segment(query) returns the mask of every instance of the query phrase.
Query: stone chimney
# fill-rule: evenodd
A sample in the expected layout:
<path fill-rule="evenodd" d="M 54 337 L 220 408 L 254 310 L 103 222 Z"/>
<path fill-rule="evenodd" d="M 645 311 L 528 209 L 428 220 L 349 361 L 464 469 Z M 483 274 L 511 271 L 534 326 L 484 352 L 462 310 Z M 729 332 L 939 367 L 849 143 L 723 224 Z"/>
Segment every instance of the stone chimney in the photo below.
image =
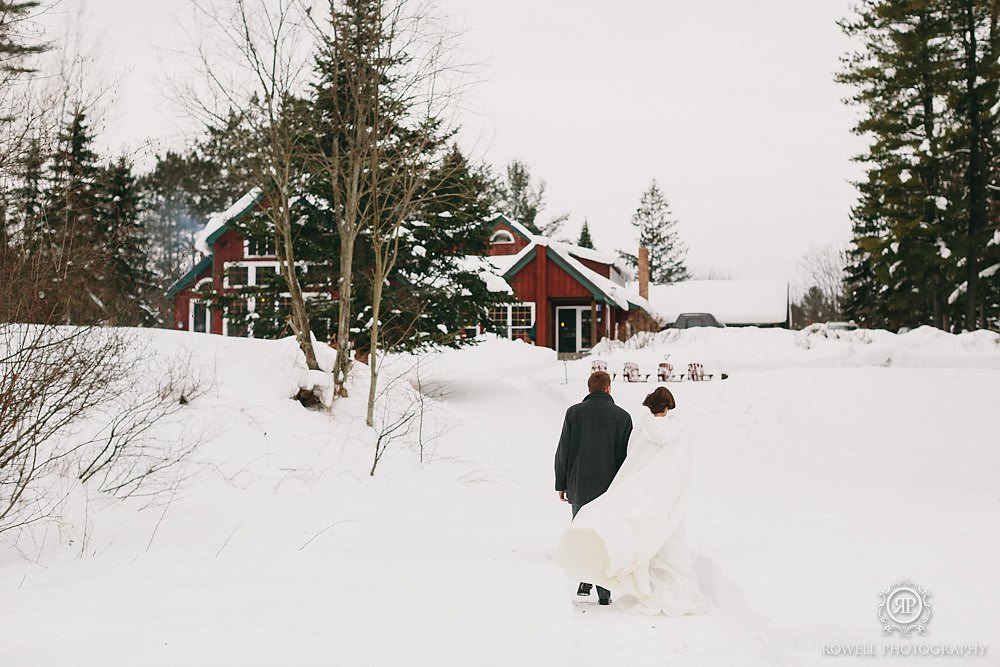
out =
<path fill-rule="evenodd" d="M 642 298 L 649 299 L 649 251 L 647 247 L 643 246 L 639 248 L 638 259 L 638 273 L 639 293 Z"/>

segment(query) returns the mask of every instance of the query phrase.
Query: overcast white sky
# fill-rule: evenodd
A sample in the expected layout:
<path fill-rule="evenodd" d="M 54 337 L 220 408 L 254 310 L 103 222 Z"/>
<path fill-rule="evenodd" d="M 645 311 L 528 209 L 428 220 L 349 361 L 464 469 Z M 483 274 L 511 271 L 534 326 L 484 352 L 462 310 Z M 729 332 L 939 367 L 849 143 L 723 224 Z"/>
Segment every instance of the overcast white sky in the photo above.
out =
<path fill-rule="evenodd" d="M 464 59 L 481 67 L 461 115 L 463 145 L 476 156 L 499 166 L 516 157 L 547 182 L 548 206 L 542 218 L 569 211 L 573 236 L 586 216 L 599 249 L 632 248 L 635 235 L 628 221 L 650 179 L 656 178 L 671 203 L 695 273 L 738 278 L 794 279 L 800 257 L 813 246 L 846 241 L 850 230 L 848 215 L 855 194 L 849 183 L 861 170 L 849 160 L 864 144 L 849 132 L 856 112 L 840 101 L 849 92 L 832 81 L 841 54 L 851 46 L 834 23 L 848 13 L 850 0 L 762 0 L 752 3 L 717 0 L 623 0 L 613 3 L 584 0 L 438 0 L 460 34 Z M 190 0 L 68 0 L 67 13 L 78 3 L 83 7 L 84 50 L 91 49 L 114 86 L 101 144 L 112 150 L 136 147 L 151 139 L 156 150 L 182 145 L 192 127 L 170 103 L 164 76 L 182 66 L 175 52 L 191 42 L 184 29 Z"/>

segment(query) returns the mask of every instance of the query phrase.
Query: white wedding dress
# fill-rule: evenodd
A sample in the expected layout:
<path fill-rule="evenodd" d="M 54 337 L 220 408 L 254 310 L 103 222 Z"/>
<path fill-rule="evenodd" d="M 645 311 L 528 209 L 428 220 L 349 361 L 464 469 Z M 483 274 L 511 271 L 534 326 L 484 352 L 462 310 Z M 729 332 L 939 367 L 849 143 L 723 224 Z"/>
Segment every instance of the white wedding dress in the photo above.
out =
<path fill-rule="evenodd" d="M 600 585 L 618 594 L 617 607 L 637 612 L 675 616 L 704 613 L 706 607 L 692 566 L 693 556 L 684 539 L 683 519 L 691 456 L 682 425 L 669 413 L 664 417 L 646 414 L 631 435 L 626 459 L 607 492 L 580 509 L 571 525 L 562 536 L 556 552 L 556 561 L 575 579 Z"/>

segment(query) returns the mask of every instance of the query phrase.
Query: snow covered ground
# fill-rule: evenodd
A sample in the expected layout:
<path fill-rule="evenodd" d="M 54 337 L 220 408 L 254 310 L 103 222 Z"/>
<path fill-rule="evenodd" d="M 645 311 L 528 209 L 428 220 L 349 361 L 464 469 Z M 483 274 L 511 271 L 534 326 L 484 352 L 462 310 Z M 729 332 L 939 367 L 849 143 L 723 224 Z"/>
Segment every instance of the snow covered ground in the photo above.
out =
<path fill-rule="evenodd" d="M 997 335 L 983 332 L 954 336 L 924 328 L 910 333 L 710 329 L 664 333 L 595 350 L 615 370 L 634 360 L 648 373 L 668 354 L 677 368 L 692 360 L 731 374 L 724 382 L 672 384 L 679 410 L 696 436 L 698 454 L 687 529 L 711 608 L 705 617 L 643 617 L 573 600 L 575 587 L 552 562 L 552 551 L 570 513 L 552 489 L 552 459 L 564 409 L 583 396 L 591 359 L 564 364 L 550 351 L 507 341 L 488 341 L 473 349 L 391 360 L 383 374 L 400 379 L 388 394 L 388 421 L 423 400 L 423 420 L 413 419 L 408 435 L 390 442 L 374 477 L 369 476 L 375 436 L 364 425 L 365 372 L 357 373 L 350 399 L 336 403 L 332 415 L 308 411 L 289 398 L 299 378 L 292 343 L 245 340 L 165 331 L 144 331 L 158 350 L 192 356 L 215 375 L 214 387 L 180 413 L 204 442 L 188 464 L 184 482 L 156 498 L 119 501 L 78 493 L 63 520 L 0 541 L 0 665 L 317 665 L 321 664 L 632 665 L 913 664 L 1000 664 L 1000 409 L 1000 346 Z M 876 612 L 880 592 L 906 577 L 930 591 L 933 614 L 926 637 L 882 638 Z M 823 645 L 882 644 L 989 644 L 985 658 L 854 658 L 823 656 Z M 613 398 L 637 417 L 651 385 L 614 383 Z"/>

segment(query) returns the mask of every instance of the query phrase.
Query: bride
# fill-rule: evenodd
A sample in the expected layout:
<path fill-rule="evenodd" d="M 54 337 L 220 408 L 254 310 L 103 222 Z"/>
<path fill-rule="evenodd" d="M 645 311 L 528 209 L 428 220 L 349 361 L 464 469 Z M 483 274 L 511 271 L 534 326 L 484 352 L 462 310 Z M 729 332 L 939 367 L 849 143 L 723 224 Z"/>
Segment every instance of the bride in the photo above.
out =
<path fill-rule="evenodd" d="M 643 403 L 650 411 L 632 433 L 625 462 L 604 494 L 582 507 L 560 540 L 555 560 L 576 580 L 596 583 L 619 593 L 618 607 L 641 613 L 675 616 L 704 613 L 706 608 L 692 565 L 693 558 L 684 538 L 683 518 L 691 455 L 681 423 L 670 413 L 675 407 L 674 397 L 666 387 L 659 387 L 647 396 Z"/>

